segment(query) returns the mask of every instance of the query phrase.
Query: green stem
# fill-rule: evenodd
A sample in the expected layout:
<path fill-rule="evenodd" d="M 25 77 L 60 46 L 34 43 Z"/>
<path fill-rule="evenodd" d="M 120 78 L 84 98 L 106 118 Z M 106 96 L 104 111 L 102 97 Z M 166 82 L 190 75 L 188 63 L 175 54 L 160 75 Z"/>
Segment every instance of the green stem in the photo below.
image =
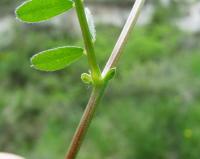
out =
<path fill-rule="evenodd" d="M 82 32 L 83 37 L 86 51 L 87 51 L 88 62 L 89 62 L 90 67 L 93 79 L 93 80 L 97 80 L 101 79 L 101 72 L 97 63 L 96 57 L 95 55 L 95 51 L 91 36 L 87 20 L 86 16 L 85 11 L 84 5 L 82 0 L 75 0 L 75 2 L 76 10 L 80 25 Z"/>
<path fill-rule="evenodd" d="M 77 155 L 81 145 L 83 141 L 88 129 L 91 122 L 96 109 L 105 91 L 107 84 L 107 83 L 100 87 L 94 87 L 88 103 L 85 110 L 81 120 L 79 124 L 72 140 L 68 151 L 65 159 L 75 159 Z"/>

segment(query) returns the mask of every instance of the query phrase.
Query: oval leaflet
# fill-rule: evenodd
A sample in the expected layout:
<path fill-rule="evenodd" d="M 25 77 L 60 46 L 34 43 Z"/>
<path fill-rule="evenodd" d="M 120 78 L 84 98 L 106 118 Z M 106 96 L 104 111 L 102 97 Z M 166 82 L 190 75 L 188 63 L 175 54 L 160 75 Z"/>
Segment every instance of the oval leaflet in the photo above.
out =
<path fill-rule="evenodd" d="M 16 14 L 17 18 L 25 22 L 31 23 L 44 21 L 56 16 L 63 13 L 68 10 L 74 7 L 74 4 L 72 0 L 30 0 L 23 3 L 23 4 L 16 9 Z"/>
<path fill-rule="evenodd" d="M 82 48 L 74 47 L 60 47 L 58 48 L 52 49 L 41 52 L 35 55 L 31 58 L 32 67 L 33 67 L 38 70 L 45 71 L 56 71 L 62 69 L 66 67 L 77 60 L 82 56 L 84 51 Z"/>

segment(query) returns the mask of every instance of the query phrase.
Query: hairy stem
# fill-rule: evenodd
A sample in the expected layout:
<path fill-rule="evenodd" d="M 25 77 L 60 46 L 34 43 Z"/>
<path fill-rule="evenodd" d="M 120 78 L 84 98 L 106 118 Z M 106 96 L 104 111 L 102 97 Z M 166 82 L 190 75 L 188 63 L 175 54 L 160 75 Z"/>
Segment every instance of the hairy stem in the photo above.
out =
<path fill-rule="evenodd" d="M 97 106 L 99 103 L 103 95 L 108 84 L 109 83 L 104 81 L 103 85 L 98 86 L 94 86 L 92 93 L 81 120 L 79 124 L 72 140 L 67 154 L 65 159 L 75 159 L 77 155 L 83 141 L 88 129 L 91 122 Z M 129 17 L 120 36 L 108 61 L 106 65 L 102 74 L 102 77 L 105 77 L 111 68 L 116 66 L 117 61 L 118 61 L 124 47 L 127 41 L 128 37 L 128 36 L 138 17 L 145 0 L 136 0 L 136 1 L 131 12 Z M 88 53 L 88 58 L 89 62 L 92 67 L 94 72 L 98 69 L 100 73 L 100 71 L 97 64 L 96 65 L 96 60 L 92 62 L 91 60 L 95 59 L 94 49 L 89 33 L 88 25 L 85 16 L 85 14 L 82 1 L 80 0 L 75 0 L 78 15 L 82 30 L 85 42 L 86 48 L 89 54 Z"/>
<path fill-rule="evenodd" d="M 91 70 L 92 76 L 94 80 L 98 80 L 101 76 L 101 72 L 97 63 L 96 57 L 95 55 L 95 51 L 91 36 L 87 20 L 85 10 L 84 5 L 82 0 L 75 0 L 75 2 L 76 10 L 80 25 L 82 32 L 83 37 L 86 51 L 87 51 L 87 56 L 89 65 Z"/>

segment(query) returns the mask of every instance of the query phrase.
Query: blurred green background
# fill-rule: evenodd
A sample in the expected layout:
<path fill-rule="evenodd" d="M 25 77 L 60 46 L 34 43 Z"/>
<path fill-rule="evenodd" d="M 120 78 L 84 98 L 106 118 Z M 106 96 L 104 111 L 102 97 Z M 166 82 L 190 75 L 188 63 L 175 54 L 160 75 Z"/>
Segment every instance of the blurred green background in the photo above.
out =
<path fill-rule="evenodd" d="M 149 0 L 146 4 L 137 26 L 131 35 L 117 71 L 116 78 L 111 83 L 102 102 L 99 107 L 77 159 L 200 159 L 200 153 L 200 24 L 200 2 L 196 1 L 158 0 Z M 91 88 L 81 83 L 80 74 L 89 70 L 85 58 L 64 70 L 53 73 L 40 72 L 30 68 L 29 58 L 37 52 L 63 45 L 83 45 L 75 15 L 73 11 L 67 14 L 55 18 L 49 22 L 38 24 L 23 24 L 17 21 L 14 16 L 14 10 L 22 1 L 0 0 L 0 151 L 15 153 L 24 156 L 28 159 L 56 159 L 63 158 L 69 145 L 70 141 L 87 102 Z M 91 9 L 97 24 L 97 40 L 95 44 L 99 63 L 103 67 L 113 47 L 132 5 L 133 1 L 117 0 L 110 1 L 86 0 L 87 4 Z"/>

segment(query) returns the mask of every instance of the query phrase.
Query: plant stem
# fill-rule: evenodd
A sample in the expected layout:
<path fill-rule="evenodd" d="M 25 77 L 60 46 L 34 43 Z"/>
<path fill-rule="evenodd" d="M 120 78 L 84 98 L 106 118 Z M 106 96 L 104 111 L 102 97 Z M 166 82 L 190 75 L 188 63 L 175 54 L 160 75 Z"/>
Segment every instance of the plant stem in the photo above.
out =
<path fill-rule="evenodd" d="M 108 84 L 105 80 L 103 84 L 98 86 L 94 86 L 92 93 L 81 120 L 79 124 L 72 140 L 67 154 L 65 159 L 75 159 L 86 134 L 93 117 L 97 106 L 99 103 L 103 95 Z M 102 74 L 102 77 L 105 77 L 110 69 L 115 66 L 121 55 L 123 49 L 127 41 L 128 37 L 128 36 L 138 17 L 145 0 L 136 0 L 132 10 L 128 19 L 121 34 L 107 63 Z M 87 21 L 85 17 L 85 14 L 82 1 L 80 0 L 75 0 L 77 12 L 78 14 L 85 42 L 86 48 L 88 52 L 88 60 L 94 72 L 95 72 L 97 69 L 99 73 L 100 71 L 96 62 L 96 59 L 94 52 L 94 49 L 89 32 Z M 95 61 L 90 61 L 94 59 L 95 59 Z"/>
<path fill-rule="evenodd" d="M 101 77 L 101 72 L 97 63 L 96 57 L 95 55 L 95 51 L 91 36 L 87 20 L 84 6 L 83 1 L 84 0 L 75 0 L 75 2 L 76 10 L 80 25 L 82 32 L 83 37 L 86 51 L 87 51 L 87 56 L 89 64 L 91 70 L 92 76 L 94 80 L 99 80 Z"/>
<path fill-rule="evenodd" d="M 88 103 L 85 110 L 80 122 L 76 131 L 71 142 L 70 147 L 67 154 L 65 159 L 75 159 L 82 143 L 88 129 L 94 114 L 97 107 L 104 93 L 105 87 L 106 89 L 107 84 L 102 85 L 104 86 L 98 88 L 94 87 Z"/>
<path fill-rule="evenodd" d="M 119 60 L 120 56 L 122 55 L 122 51 L 124 48 L 126 44 L 131 31 L 132 31 L 133 26 L 136 24 L 138 17 L 145 1 L 146 0 L 136 0 L 134 5 L 129 16 L 123 29 L 113 50 L 111 55 L 108 61 L 107 62 L 102 74 L 102 77 L 106 77 L 105 76 L 110 69 L 116 66 L 116 64 Z"/>

